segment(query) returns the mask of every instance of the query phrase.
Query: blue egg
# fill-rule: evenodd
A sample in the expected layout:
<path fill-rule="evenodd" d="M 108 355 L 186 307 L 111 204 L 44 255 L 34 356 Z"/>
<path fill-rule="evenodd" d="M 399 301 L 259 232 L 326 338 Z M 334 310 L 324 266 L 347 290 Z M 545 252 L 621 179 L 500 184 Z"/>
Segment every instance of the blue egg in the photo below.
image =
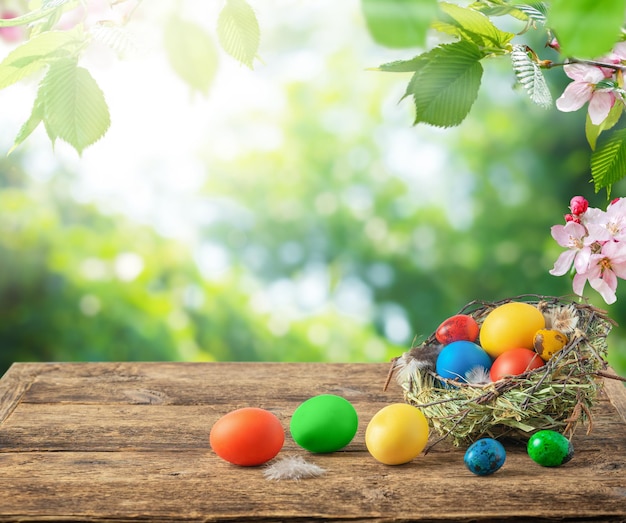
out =
<path fill-rule="evenodd" d="M 449 379 L 458 379 L 467 383 L 466 373 L 477 367 L 483 367 L 487 372 L 491 367 L 492 361 L 489 355 L 478 345 L 472 342 L 466 341 L 457 341 L 449 344 L 444 347 L 439 354 L 436 363 L 436 371 L 439 376 Z"/>
<path fill-rule="evenodd" d="M 492 474 L 502 467 L 506 458 L 506 453 L 502 444 L 494 439 L 490 438 L 483 438 L 473 443 L 467 450 L 464 457 L 464 461 L 467 468 L 474 474 L 483 476 Z"/>

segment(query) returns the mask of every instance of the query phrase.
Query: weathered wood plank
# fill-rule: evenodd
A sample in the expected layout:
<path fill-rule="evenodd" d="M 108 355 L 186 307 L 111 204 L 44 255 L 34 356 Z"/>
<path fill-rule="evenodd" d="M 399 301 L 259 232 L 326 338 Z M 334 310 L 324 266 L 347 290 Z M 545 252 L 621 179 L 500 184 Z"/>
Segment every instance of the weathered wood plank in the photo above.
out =
<path fill-rule="evenodd" d="M 626 384 L 622 382 L 611 379 L 604 379 L 605 386 L 605 390 L 618 414 L 621 416 L 622 420 L 626 423 Z"/>
<path fill-rule="evenodd" d="M 385 405 L 403 399 L 396 385 L 382 393 L 387 364 L 148 364 L 128 363 L 19 366 L 0 381 L 0 395 L 12 402 L 11 410 L 0 423 L 0 468 L 3 488 L 0 498 L 0 521 L 37 520 L 80 521 L 332 521 L 343 520 L 380 522 L 409 521 L 572 521 L 622 521 L 626 519 L 626 422 L 617 412 L 623 390 L 606 387 L 614 403 L 603 399 L 594 409 L 594 431 L 586 436 L 583 426 L 574 437 L 575 457 L 568 465 L 554 469 L 541 468 L 527 457 L 524 446 L 506 441 L 507 461 L 498 473 L 489 477 L 474 477 L 463 465 L 463 450 L 442 443 L 405 466 L 389 467 L 374 461 L 364 445 L 364 430 L 371 416 Z M 328 470 L 320 478 L 298 481 L 266 481 L 262 467 L 240 468 L 224 463 L 210 449 L 207 436 L 214 421 L 224 413 L 241 406 L 260 406 L 275 411 L 288 434 L 281 456 L 298 454 Z M 298 403 L 319 392 L 340 394 L 354 403 L 360 418 L 357 436 L 344 451 L 326 455 L 312 455 L 299 448 L 289 436 L 289 420 Z M 7 392 L 14 385 L 22 392 Z"/>
<path fill-rule="evenodd" d="M 18 363 L 12 365 L 5 374 L 0 381 L 0 424 L 8 417 L 21 400 L 24 394 L 32 384 L 34 379 L 47 369 L 52 369 L 52 366 L 48 364 L 22 364 Z"/>
<path fill-rule="evenodd" d="M 274 482 L 264 479 L 261 468 L 237 468 L 220 461 L 208 451 L 183 452 L 53 453 L 0 454 L 0 467 L 10 472 L 10 481 L 3 481 L 3 495 L 0 499 L 0 515 L 15 513 L 29 518 L 53 511 L 59 517 L 128 519 L 212 520 L 229 519 L 241 520 L 314 518 L 335 520 L 352 517 L 394 520 L 462 521 L 505 520 L 516 517 L 597 521 L 624 516 L 623 469 L 610 471 L 595 468 L 594 462 L 586 459 L 560 469 L 540 469 L 529 465 L 523 453 L 518 449 L 510 452 L 506 465 L 496 476 L 478 478 L 465 471 L 460 454 L 433 452 L 401 467 L 384 467 L 362 453 L 339 453 L 306 457 L 327 470 L 323 477 L 297 482 Z M 581 486 L 581 474 L 590 469 L 602 479 Z"/>
<path fill-rule="evenodd" d="M 388 400 L 390 395 L 382 390 L 388 368 L 388 364 L 374 364 L 366 374 L 357 364 L 334 364 L 330 367 L 315 367 L 307 363 L 215 363 L 210 365 L 193 363 L 125 364 L 98 363 L 94 364 L 69 364 L 60 372 L 49 372 L 34 381 L 23 401 L 29 403 L 48 403 L 53 396 L 56 403 L 159 404 L 182 405 L 224 404 L 232 407 L 233 400 L 244 404 L 255 403 L 258 397 L 268 396 L 273 399 L 285 397 L 292 401 L 303 401 L 318 391 L 341 395 L 351 400 L 364 396 Z"/>

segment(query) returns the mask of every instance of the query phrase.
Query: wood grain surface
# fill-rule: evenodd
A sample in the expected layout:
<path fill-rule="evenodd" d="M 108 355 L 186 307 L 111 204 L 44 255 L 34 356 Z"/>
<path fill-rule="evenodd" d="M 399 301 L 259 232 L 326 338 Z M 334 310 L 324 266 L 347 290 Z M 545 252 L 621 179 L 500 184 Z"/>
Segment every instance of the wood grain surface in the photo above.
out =
<path fill-rule="evenodd" d="M 493 476 L 474 477 L 463 465 L 464 450 L 443 442 L 406 465 L 392 467 L 379 464 L 368 453 L 364 443 L 365 428 L 373 415 L 385 405 L 402 401 L 401 390 L 394 384 L 383 393 L 388 364 L 238 363 L 89 363 L 81 364 L 14 364 L 0 381 L 0 521 L 376 521 L 461 521 L 626 521 L 626 388 L 619 382 L 607 381 L 606 394 L 594 409 L 594 429 L 588 436 L 581 426 L 572 440 L 576 451 L 574 459 L 560 468 L 543 468 L 531 461 L 521 443 L 504 441 L 508 456 L 504 467 Z M 262 407 L 276 413 L 288 434 L 280 456 L 297 455 L 326 469 L 326 474 L 313 479 L 276 481 L 265 480 L 262 467 L 240 468 L 222 461 L 211 450 L 207 439 L 212 424 L 225 413 L 244 406 Z M 311 454 L 298 447 L 289 436 L 290 415 L 301 402 L 321 392 L 341 395 L 353 403 L 360 418 L 357 436 L 344 450 L 330 454 Z"/>

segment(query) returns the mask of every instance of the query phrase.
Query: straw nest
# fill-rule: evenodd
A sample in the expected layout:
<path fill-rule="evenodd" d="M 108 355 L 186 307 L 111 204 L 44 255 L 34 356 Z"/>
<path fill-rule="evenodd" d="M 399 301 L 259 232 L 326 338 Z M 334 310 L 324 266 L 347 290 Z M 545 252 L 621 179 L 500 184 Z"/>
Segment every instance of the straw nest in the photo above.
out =
<path fill-rule="evenodd" d="M 570 301 L 564 298 L 526 295 L 494 302 L 472 301 L 458 313 L 472 316 L 480 326 L 486 317 L 494 308 L 511 301 L 522 301 L 536 306 L 544 315 L 548 326 L 568 333 L 569 342 L 543 366 L 518 376 L 504 378 L 492 383 L 474 384 L 441 378 L 435 372 L 433 362 L 440 347 L 434 333 L 421 343 L 393 360 L 387 383 L 394 374 L 404 393 L 405 401 L 420 408 L 439 437 L 430 447 L 449 436 L 455 445 L 467 444 L 483 437 L 512 437 L 516 439 L 528 439 L 533 432 L 543 429 L 555 430 L 570 436 L 579 422 L 586 422 L 589 432 L 592 427 L 591 409 L 598 396 L 604 377 L 616 377 L 607 372 L 607 337 L 614 323 L 605 312 L 585 303 Z"/>

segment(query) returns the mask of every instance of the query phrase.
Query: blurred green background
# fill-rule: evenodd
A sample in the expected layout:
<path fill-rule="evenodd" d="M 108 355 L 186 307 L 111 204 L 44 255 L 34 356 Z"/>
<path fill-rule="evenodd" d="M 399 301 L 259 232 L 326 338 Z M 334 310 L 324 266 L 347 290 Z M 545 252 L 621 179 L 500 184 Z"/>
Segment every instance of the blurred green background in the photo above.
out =
<path fill-rule="evenodd" d="M 582 194 L 595 206 L 606 207 L 606 194 L 594 194 L 589 171 L 589 149 L 584 136 L 584 111 L 566 114 L 537 108 L 514 88 L 515 79 L 508 60 L 488 62 L 482 91 L 468 118 L 458 129 L 412 127 L 413 107 L 400 99 L 410 76 L 367 70 L 384 62 L 414 56 L 410 50 L 392 51 L 375 46 L 368 34 L 357 1 L 286 2 L 258 4 L 262 60 L 252 72 L 224 58 L 209 98 L 192 97 L 155 54 L 120 65 L 93 58 L 114 119 L 110 133 L 80 156 L 59 142 L 53 150 L 44 133 L 36 133 L 8 158 L 6 154 L 32 103 L 32 85 L 18 85 L 0 93 L 0 109 L 4 121 L 0 140 L 0 373 L 15 361 L 113 361 L 117 360 L 232 361 L 387 361 L 433 331 L 439 323 L 474 299 L 495 300 L 527 293 L 570 295 L 572 281 L 547 274 L 561 250 L 550 237 L 550 226 L 562 222 L 571 196 Z M 626 375 L 626 333 L 617 327 L 610 335 L 610 364 Z M 620 323 L 626 312 L 626 283 L 619 284 L 617 304 L 608 306 L 589 288 L 588 299 Z M 547 73 L 555 98 L 568 82 L 561 70 Z M 612 196 L 624 196 L 624 185 L 617 184 Z"/>

